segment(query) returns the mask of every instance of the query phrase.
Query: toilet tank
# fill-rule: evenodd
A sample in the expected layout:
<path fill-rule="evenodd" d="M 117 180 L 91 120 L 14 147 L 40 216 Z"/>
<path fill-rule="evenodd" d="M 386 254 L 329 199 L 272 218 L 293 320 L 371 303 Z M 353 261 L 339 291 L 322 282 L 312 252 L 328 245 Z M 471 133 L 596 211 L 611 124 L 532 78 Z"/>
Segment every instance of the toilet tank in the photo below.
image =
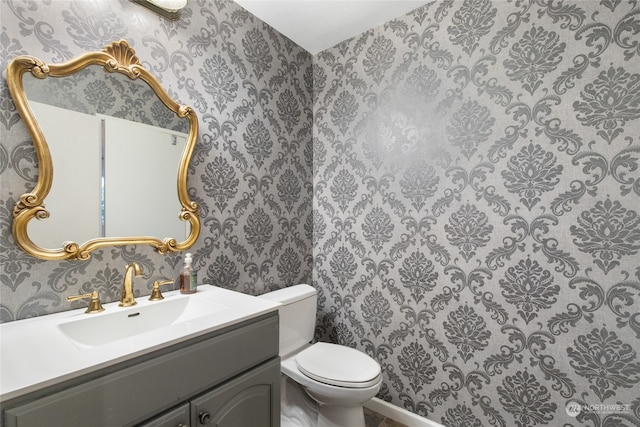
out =
<path fill-rule="evenodd" d="M 313 338 L 315 326 L 317 303 L 317 292 L 312 286 L 304 284 L 300 284 L 267 293 L 259 296 L 282 304 L 279 308 L 279 353 L 281 357 L 284 357 L 308 344 Z"/>

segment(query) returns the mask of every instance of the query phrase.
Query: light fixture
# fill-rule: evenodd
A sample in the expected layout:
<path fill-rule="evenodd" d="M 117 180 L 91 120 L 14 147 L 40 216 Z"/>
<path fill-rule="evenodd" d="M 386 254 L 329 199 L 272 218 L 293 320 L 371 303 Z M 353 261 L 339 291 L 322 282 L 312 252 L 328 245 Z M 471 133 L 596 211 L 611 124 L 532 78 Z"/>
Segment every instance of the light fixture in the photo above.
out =
<path fill-rule="evenodd" d="M 180 10 L 186 6 L 188 0 L 130 0 L 133 2 L 137 3 L 146 7 L 159 14 L 167 19 L 172 20 L 177 20 L 180 16 Z"/>

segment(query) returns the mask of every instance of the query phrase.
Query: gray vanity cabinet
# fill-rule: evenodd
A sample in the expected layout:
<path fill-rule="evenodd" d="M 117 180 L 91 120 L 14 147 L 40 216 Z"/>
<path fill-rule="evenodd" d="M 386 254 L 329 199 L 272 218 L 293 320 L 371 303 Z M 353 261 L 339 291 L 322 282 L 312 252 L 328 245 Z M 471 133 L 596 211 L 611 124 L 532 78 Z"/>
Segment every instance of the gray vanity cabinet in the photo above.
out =
<path fill-rule="evenodd" d="M 1 403 L 4 427 L 119 427 L 128 426 L 161 427 L 196 427 L 200 426 L 233 427 L 280 427 L 280 362 L 278 356 L 278 317 L 276 311 L 254 319 L 130 360 L 102 370 Z"/>

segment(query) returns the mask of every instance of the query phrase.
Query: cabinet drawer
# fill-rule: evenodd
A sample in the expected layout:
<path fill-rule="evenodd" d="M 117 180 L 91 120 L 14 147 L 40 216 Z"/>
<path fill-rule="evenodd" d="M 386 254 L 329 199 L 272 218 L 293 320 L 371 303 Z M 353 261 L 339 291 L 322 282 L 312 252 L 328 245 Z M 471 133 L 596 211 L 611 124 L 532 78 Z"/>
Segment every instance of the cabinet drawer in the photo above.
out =
<path fill-rule="evenodd" d="M 194 396 L 277 355 L 278 351 L 278 316 L 274 315 L 263 319 L 195 343 L 149 360 L 106 375 L 4 411 L 5 426 L 10 427 L 64 427 L 90 425 L 94 427 L 127 426 L 145 420 Z"/>

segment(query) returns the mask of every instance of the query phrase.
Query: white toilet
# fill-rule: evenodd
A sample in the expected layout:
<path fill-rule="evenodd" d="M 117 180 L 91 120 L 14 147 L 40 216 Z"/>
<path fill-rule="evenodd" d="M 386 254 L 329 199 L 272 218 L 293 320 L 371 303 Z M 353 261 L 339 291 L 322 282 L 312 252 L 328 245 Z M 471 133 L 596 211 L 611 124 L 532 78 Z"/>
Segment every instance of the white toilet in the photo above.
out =
<path fill-rule="evenodd" d="M 317 305 L 317 292 L 312 286 L 302 284 L 271 292 L 260 296 L 282 304 L 279 309 L 281 371 L 288 377 L 300 385 L 317 404 L 317 422 L 313 416 L 310 422 L 313 427 L 364 427 L 363 404 L 375 396 L 381 387 L 382 378 L 380 365 L 368 355 L 350 347 L 322 342 L 310 344 L 314 334 Z M 286 393 L 292 393 L 292 387 Z M 297 401 L 302 401 L 298 396 Z"/>

